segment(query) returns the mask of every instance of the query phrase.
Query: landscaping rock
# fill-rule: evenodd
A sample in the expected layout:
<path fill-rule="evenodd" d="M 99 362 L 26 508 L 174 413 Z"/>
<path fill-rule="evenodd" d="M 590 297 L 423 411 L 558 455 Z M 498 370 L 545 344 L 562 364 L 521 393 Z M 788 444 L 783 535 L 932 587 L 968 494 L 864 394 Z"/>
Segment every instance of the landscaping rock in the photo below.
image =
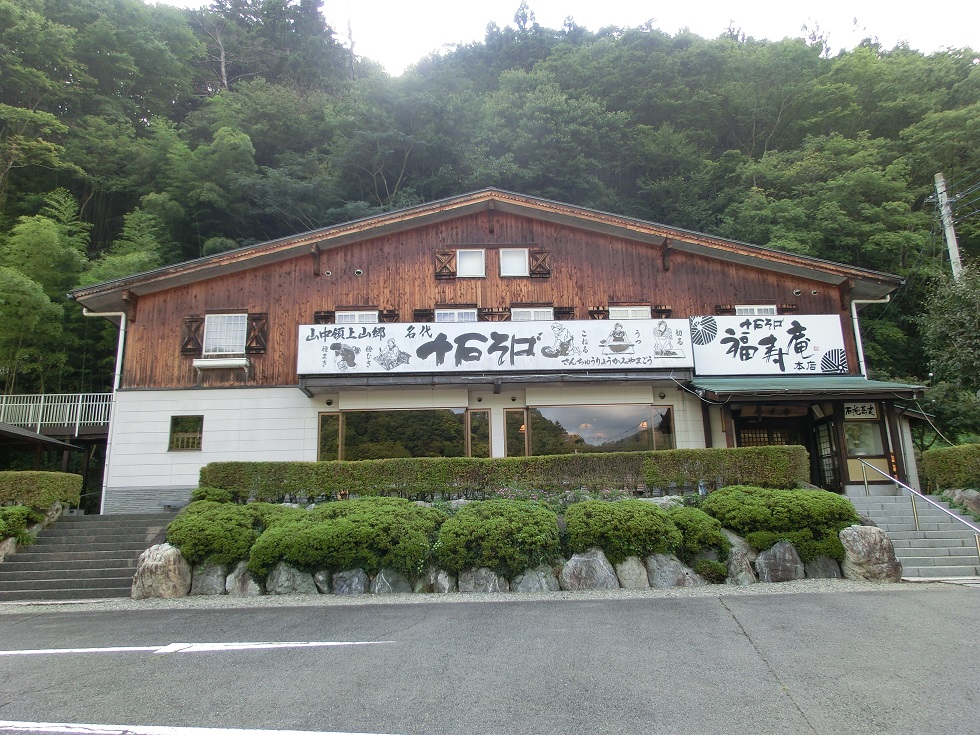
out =
<path fill-rule="evenodd" d="M 722 533 L 728 539 L 731 544 L 731 550 L 741 552 L 750 562 L 754 562 L 758 554 L 747 542 L 745 539 L 728 529 L 723 528 Z"/>
<path fill-rule="evenodd" d="M 779 541 L 771 548 L 759 553 L 755 561 L 755 570 L 761 582 L 781 582 L 805 578 L 805 567 L 794 546 L 786 541 Z"/>
<path fill-rule="evenodd" d="M 0 562 L 3 562 L 6 555 L 15 553 L 17 548 L 16 540 L 12 537 L 0 541 Z"/>
<path fill-rule="evenodd" d="M 843 577 L 839 563 L 833 558 L 821 555 L 816 557 L 813 561 L 805 563 L 805 577 L 816 579 L 835 579 Z"/>
<path fill-rule="evenodd" d="M 434 593 L 443 594 L 458 591 L 456 576 L 443 569 L 430 565 L 424 575 L 418 579 L 414 586 L 414 592 L 419 593 Z"/>
<path fill-rule="evenodd" d="M 192 577 L 192 568 L 177 548 L 167 543 L 152 546 L 141 553 L 134 578 L 131 594 L 132 599 L 161 598 L 174 598 L 187 596 L 191 589 Z"/>
<path fill-rule="evenodd" d="M 899 582 L 902 576 L 902 564 L 896 559 L 892 542 L 881 528 L 854 525 L 842 530 L 839 535 L 845 551 L 845 558 L 842 565 L 844 578 L 870 581 Z"/>
<path fill-rule="evenodd" d="M 247 562 L 242 561 L 237 564 L 235 568 L 227 577 L 225 581 L 225 589 L 228 596 L 245 597 L 259 596 L 263 594 L 263 588 L 260 582 L 247 568 Z"/>
<path fill-rule="evenodd" d="M 319 594 L 312 575 L 300 571 L 282 561 L 275 566 L 266 579 L 266 589 L 268 594 L 273 595 L 296 594 Z"/>
<path fill-rule="evenodd" d="M 973 489 L 953 489 L 945 492 L 947 496 L 953 504 L 964 507 L 967 511 L 975 516 L 980 517 L 980 491 Z"/>
<path fill-rule="evenodd" d="M 650 587 L 646 568 L 642 560 L 638 557 L 633 556 L 626 559 L 622 562 L 614 566 L 620 587 L 627 589 L 645 589 Z"/>
<path fill-rule="evenodd" d="M 652 503 L 665 510 L 668 510 L 673 507 L 682 507 L 684 504 L 683 497 L 679 495 L 666 495 L 661 497 L 639 498 L 641 500 Z"/>
<path fill-rule="evenodd" d="M 573 555 L 562 567 L 559 576 L 560 589 L 569 591 L 586 590 L 618 589 L 620 585 L 615 570 L 601 550 L 597 549 L 591 549 L 583 553 Z"/>
<path fill-rule="evenodd" d="M 372 581 L 370 589 L 372 594 L 380 594 L 409 593 L 413 591 L 412 585 L 408 579 L 402 574 L 391 569 L 382 568 Z"/>
<path fill-rule="evenodd" d="M 225 594 L 226 569 L 224 565 L 209 563 L 201 563 L 193 567 L 190 595 L 208 595 Z"/>
<path fill-rule="evenodd" d="M 560 589 L 559 584 L 551 567 L 543 565 L 531 570 L 528 570 L 514 578 L 511 583 L 511 591 L 522 593 L 545 592 L 554 592 Z"/>
<path fill-rule="evenodd" d="M 332 584 L 333 594 L 340 595 L 354 595 L 365 594 L 368 592 L 370 584 L 366 573 L 360 569 L 337 572 L 332 575 Z"/>
<path fill-rule="evenodd" d="M 314 583 L 321 594 L 329 594 L 331 590 L 331 578 L 332 576 L 330 572 L 326 570 L 320 570 L 313 575 Z"/>
<path fill-rule="evenodd" d="M 758 581 L 748 554 L 745 550 L 738 548 L 733 544 L 727 560 L 727 571 L 726 584 L 738 586 L 747 586 L 755 583 Z"/>
<path fill-rule="evenodd" d="M 460 592 L 481 592 L 490 593 L 511 591 L 508 580 L 485 567 L 479 568 L 469 568 L 461 571 L 458 580 L 458 588 Z"/>
<path fill-rule="evenodd" d="M 680 561 L 675 555 L 655 554 L 647 557 L 645 561 L 649 585 L 657 589 L 665 589 L 675 587 L 683 587 L 702 586 L 708 584 L 706 580 Z"/>

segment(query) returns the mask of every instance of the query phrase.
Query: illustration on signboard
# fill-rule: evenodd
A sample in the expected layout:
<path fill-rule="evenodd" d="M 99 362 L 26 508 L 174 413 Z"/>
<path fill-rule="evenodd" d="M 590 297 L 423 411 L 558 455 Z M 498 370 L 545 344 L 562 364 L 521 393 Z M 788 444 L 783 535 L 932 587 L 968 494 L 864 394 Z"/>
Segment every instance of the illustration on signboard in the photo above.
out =
<path fill-rule="evenodd" d="M 580 351 L 575 345 L 574 335 L 563 325 L 558 322 L 554 322 L 551 326 L 555 339 L 555 346 L 543 346 L 541 352 L 544 357 L 553 358 L 561 357 L 573 354 L 578 354 Z"/>
<path fill-rule="evenodd" d="M 684 351 L 681 343 L 683 331 L 679 330 L 675 334 L 665 320 L 660 320 L 657 325 L 654 334 L 654 355 L 659 358 L 673 358 L 684 357 Z"/>
<path fill-rule="evenodd" d="M 386 346 L 378 354 L 377 361 L 384 369 L 389 371 L 400 365 L 408 364 L 410 360 L 410 355 L 406 352 L 402 351 L 396 344 L 394 338 L 388 338 Z"/>
<path fill-rule="evenodd" d="M 614 326 L 607 339 L 600 341 L 604 354 L 632 354 L 634 345 L 629 339 L 622 325 L 617 322 Z"/>
<path fill-rule="evenodd" d="M 356 367 L 356 355 L 360 353 L 360 348 L 358 347 L 339 342 L 335 342 L 330 345 L 329 349 L 333 351 L 335 355 L 335 362 L 338 369 L 345 372 Z"/>

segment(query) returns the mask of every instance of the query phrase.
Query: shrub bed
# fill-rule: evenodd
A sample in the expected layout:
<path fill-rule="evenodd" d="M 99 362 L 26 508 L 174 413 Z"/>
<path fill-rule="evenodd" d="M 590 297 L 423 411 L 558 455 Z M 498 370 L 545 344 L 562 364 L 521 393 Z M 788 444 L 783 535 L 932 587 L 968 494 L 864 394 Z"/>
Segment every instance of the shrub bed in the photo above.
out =
<path fill-rule="evenodd" d="M 435 535 L 447 516 L 438 509 L 420 506 L 406 500 L 395 498 L 365 498 L 325 504 L 311 511 L 271 523 L 253 545 L 249 557 L 249 570 L 264 577 L 280 560 L 308 573 L 323 570 L 337 571 L 360 568 L 370 575 L 377 574 L 381 568 L 391 568 L 413 578 L 422 573 L 430 557 Z"/>
<path fill-rule="evenodd" d="M 859 522 L 854 506 L 844 497 L 822 490 L 783 490 L 746 486 L 730 486 L 714 491 L 702 502 L 701 509 L 719 520 L 721 525 L 741 535 L 756 550 L 766 550 L 782 539 L 793 543 L 803 561 L 812 561 L 817 555 L 825 555 L 840 561 L 844 559 L 844 551 L 838 536 L 840 530 Z"/>
<path fill-rule="evenodd" d="M 17 544 L 33 544 L 34 538 L 27 530 L 29 526 L 40 522 L 45 518 L 42 514 L 26 506 L 20 505 L 0 507 L 0 540 L 14 538 Z"/>
<path fill-rule="evenodd" d="M 922 457 L 922 469 L 925 476 L 940 489 L 961 488 L 980 488 L 980 444 L 968 444 L 956 446 L 937 448 L 924 451 Z"/>
<path fill-rule="evenodd" d="M 442 525 L 435 546 L 435 559 L 439 565 L 456 574 L 466 567 L 487 567 L 507 577 L 511 577 L 543 564 L 553 564 L 561 555 L 557 515 L 544 505 L 535 502 L 512 500 L 489 500 L 466 504 Z"/>
<path fill-rule="evenodd" d="M 43 513 L 47 511 L 57 502 L 75 506 L 79 504 L 83 479 L 80 475 L 56 472 L 34 471 L 1 471 L 0 476 L 0 505 L 22 505 Z"/>
<path fill-rule="evenodd" d="M 678 557 L 689 565 L 695 562 L 698 555 L 712 550 L 717 551 L 721 560 L 726 560 L 732 544 L 722 532 L 722 523 L 712 516 L 695 507 L 672 507 L 667 512 L 668 517 L 681 533 L 681 541 L 676 552 Z"/>
<path fill-rule="evenodd" d="M 563 517 L 567 528 L 569 550 L 573 553 L 580 553 L 594 547 L 601 548 L 611 563 L 616 564 L 631 556 L 645 557 L 655 553 L 673 553 L 681 543 L 681 533 L 670 520 L 666 512 L 652 503 L 640 500 L 624 500 L 615 502 L 587 501 L 570 506 Z"/>

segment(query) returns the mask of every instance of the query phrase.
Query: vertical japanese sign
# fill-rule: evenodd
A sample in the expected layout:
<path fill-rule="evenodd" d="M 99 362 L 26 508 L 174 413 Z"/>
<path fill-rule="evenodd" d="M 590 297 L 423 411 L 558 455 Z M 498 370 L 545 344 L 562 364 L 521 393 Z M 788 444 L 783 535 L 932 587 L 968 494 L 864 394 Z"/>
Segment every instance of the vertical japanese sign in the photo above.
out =
<path fill-rule="evenodd" d="M 840 318 L 835 315 L 791 315 L 787 316 L 703 316 L 690 318 L 692 344 L 697 375 L 843 374 L 848 372 L 843 333 Z"/>
<path fill-rule="evenodd" d="M 623 369 L 638 368 L 691 368 L 693 364 L 688 321 L 681 319 L 615 320 L 448 323 L 401 323 L 358 325 L 302 325 L 298 333 L 298 371 L 299 375 L 509 371 Z"/>

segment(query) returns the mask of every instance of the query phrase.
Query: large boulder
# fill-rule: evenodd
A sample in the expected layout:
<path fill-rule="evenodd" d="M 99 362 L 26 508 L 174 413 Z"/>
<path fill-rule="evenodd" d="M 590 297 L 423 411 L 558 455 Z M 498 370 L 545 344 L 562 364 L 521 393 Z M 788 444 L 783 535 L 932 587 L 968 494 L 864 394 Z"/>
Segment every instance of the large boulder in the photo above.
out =
<path fill-rule="evenodd" d="M 331 591 L 331 580 L 332 574 L 327 570 L 321 570 L 314 573 L 313 577 L 315 586 L 320 594 L 329 594 Z"/>
<path fill-rule="evenodd" d="M 192 583 L 190 595 L 208 595 L 225 594 L 226 570 L 225 565 L 206 562 L 194 566 L 192 572 Z"/>
<path fill-rule="evenodd" d="M 845 558 L 842 565 L 844 578 L 870 581 L 891 582 L 900 582 L 902 577 L 902 566 L 895 556 L 893 544 L 884 531 L 880 528 L 854 525 L 840 531 L 839 537 L 845 551 Z"/>
<path fill-rule="evenodd" d="M 591 549 L 585 552 L 573 555 L 562 567 L 559 576 L 559 583 L 562 590 L 574 591 L 579 590 L 600 590 L 619 589 L 620 585 L 615 570 L 603 552 L 599 549 Z"/>
<path fill-rule="evenodd" d="M 244 597 L 248 597 L 259 596 L 263 594 L 263 588 L 260 582 L 247 568 L 247 562 L 241 560 L 225 579 L 225 591 L 229 596 Z"/>
<path fill-rule="evenodd" d="M 273 595 L 298 594 L 319 594 L 312 575 L 298 570 L 284 562 L 280 561 L 269 574 L 266 580 L 266 589 L 268 594 Z"/>
<path fill-rule="evenodd" d="M 458 591 L 457 577 L 446 570 L 430 565 L 427 569 L 425 574 L 416 581 L 413 591 L 417 593 L 432 593 L 443 594 Z"/>
<path fill-rule="evenodd" d="M 650 587 L 647 570 L 643 562 L 639 557 L 632 556 L 615 565 L 615 570 L 620 586 L 625 589 L 646 589 Z"/>
<path fill-rule="evenodd" d="M 757 582 L 758 580 L 748 553 L 741 549 L 733 546 L 729 553 L 726 563 L 727 569 L 726 584 L 738 586 L 748 586 Z"/>
<path fill-rule="evenodd" d="M 980 491 L 973 489 L 953 489 L 945 492 L 953 504 L 964 507 L 968 511 L 975 516 L 980 517 Z"/>
<path fill-rule="evenodd" d="M 167 543 L 152 546 L 141 553 L 134 578 L 131 593 L 132 599 L 161 598 L 174 598 L 188 596 L 192 582 L 192 568 L 177 548 Z"/>
<path fill-rule="evenodd" d="M 549 592 L 559 591 L 560 587 L 552 568 L 545 564 L 515 576 L 511 582 L 511 591 L 520 593 Z"/>
<path fill-rule="evenodd" d="M 680 561 L 676 556 L 665 554 L 654 554 L 646 557 L 645 564 L 649 585 L 656 589 L 666 589 L 676 587 L 685 587 L 702 586 L 708 584 L 706 580 Z"/>
<path fill-rule="evenodd" d="M 413 587 L 411 583 L 404 575 L 389 568 L 382 568 L 372 581 L 370 589 L 371 593 L 378 594 L 409 593 L 413 591 Z"/>
<path fill-rule="evenodd" d="M 354 595 L 365 594 L 369 591 L 370 583 L 366 573 L 360 569 L 353 569 L 334 573 L 331 578 L 333 594 L 340 595 Z"/>
<path fill-rule="evenodd" d="M 813 560 L 805 563 L 805 577 L 817 579 L 841 578 L 842 576 L 840 565 L 836 560 L 828 556 L 820 555 Z"/>
<path fill-rule="evenodd" d="M 504 577 L 485 567 L 475 568 L 462 569 L 458 578 L 458 591 L 463 592 L 481 592 L 485 593 L 510 592 L 509 581 Z"/>
<path fill-rule="evenodd" d="M 755 569 L 761 582 L 782 582 L 805 578 L 805 567 L 795 547 L 789 541 L 779 541 L 771 548 L 759 553 L 755 561 Z"/>

